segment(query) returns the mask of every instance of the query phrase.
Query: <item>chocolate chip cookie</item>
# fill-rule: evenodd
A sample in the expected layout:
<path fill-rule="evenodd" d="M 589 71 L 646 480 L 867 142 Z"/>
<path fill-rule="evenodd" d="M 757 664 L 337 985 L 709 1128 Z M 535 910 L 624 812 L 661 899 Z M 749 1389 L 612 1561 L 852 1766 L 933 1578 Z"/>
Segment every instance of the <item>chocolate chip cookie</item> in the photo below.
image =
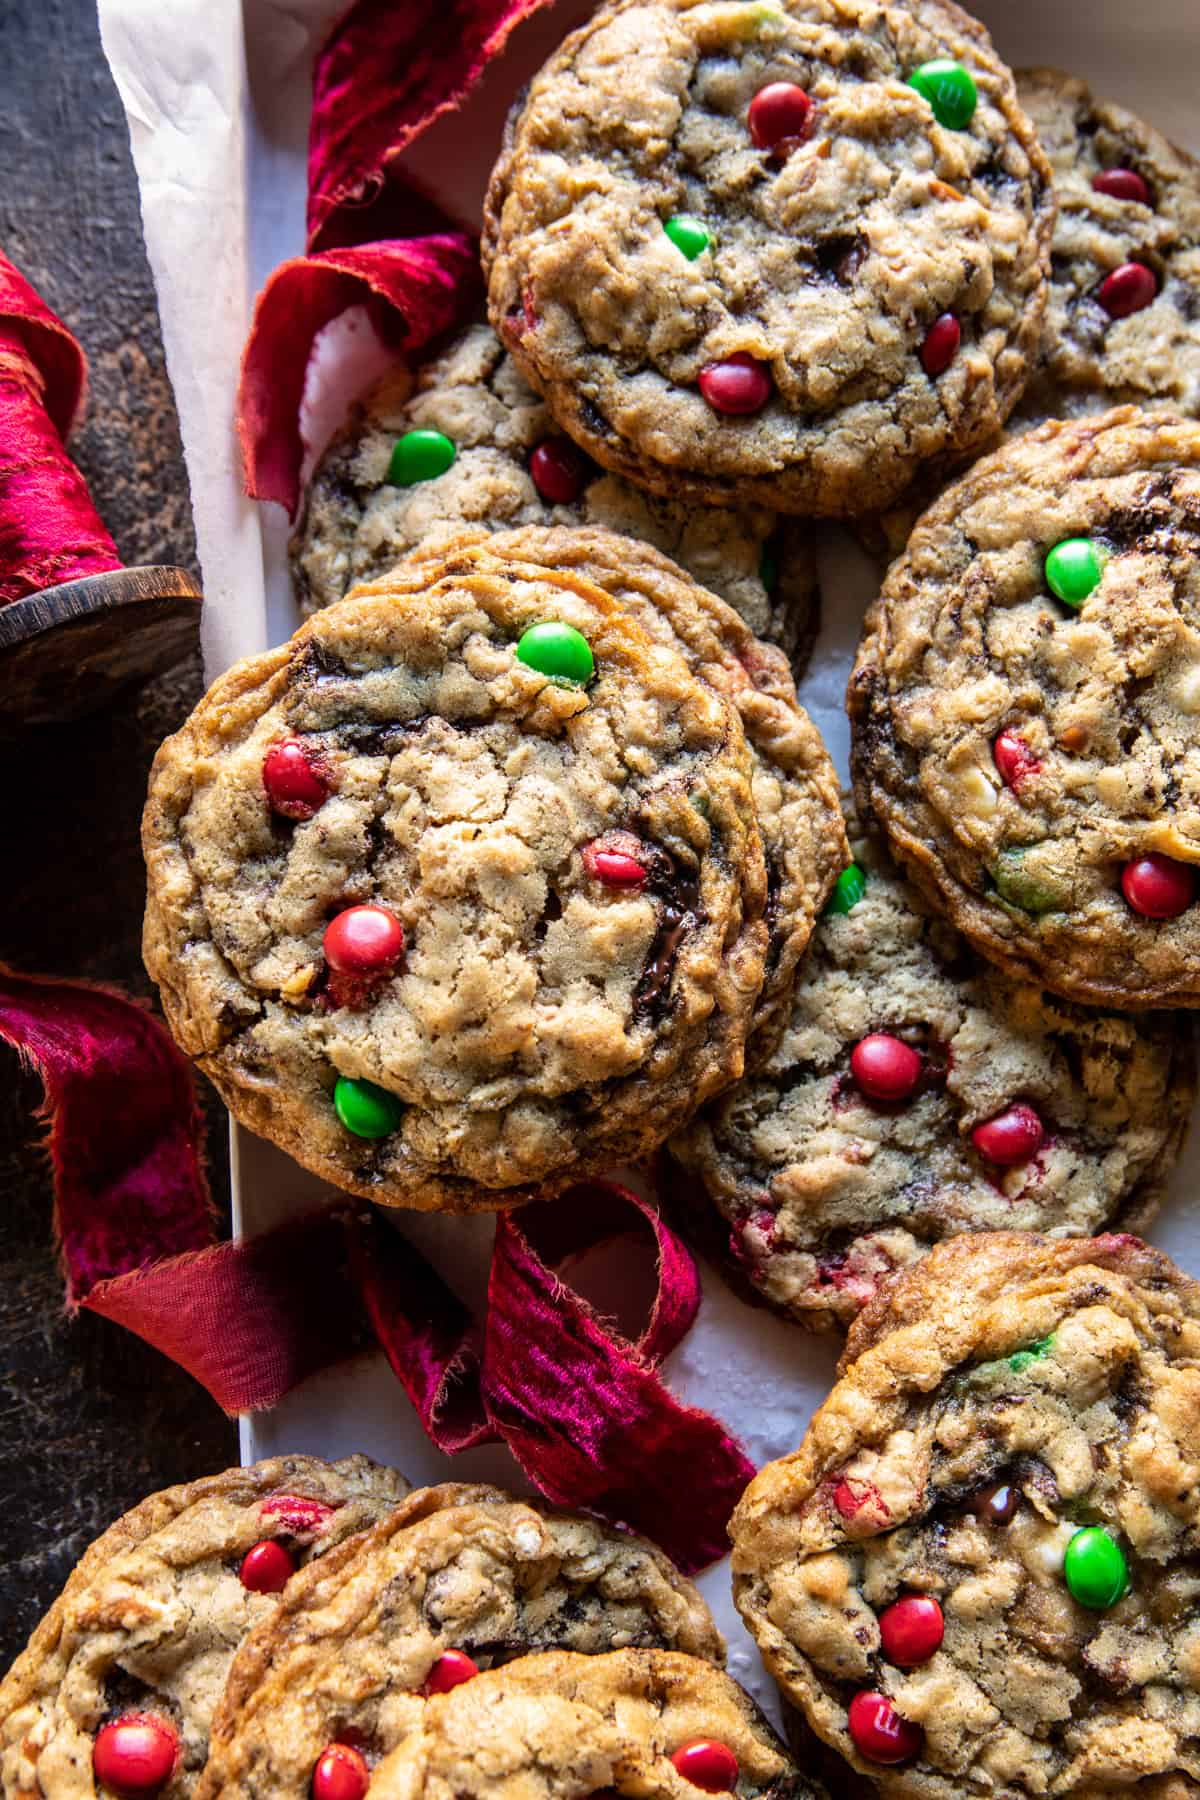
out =
<path fill-rule="evenodd" d="M 838 1382 L 796 1452 L 759 1472 L 733 1518 L 735 1599 L 769 1666 L 813 1732 L 888 1796 L 1097 1796 L 1117 1789 L 1180 1797 L 1193 1791 L 1200 1729 L 1200 1630 L 1195 1603 L 1200 1532 L 1200 1287 L 1139 1239 L 1118 1235 L 1057 1243 L 1017 1232 L 954 1238 L 885 1286 L 852 1328 Z"/>
<path fill-rule="evenodd" d="M 749 1697 L 724 1673 L 690 1657 L 662 1650 L 629 1650 L 591 1659 L 564 1652 L 533 1656 L 485 1675 L 424 1707 L 417 1731 L 370 1773 L 371 1794 L 379 1800 L 576 1800 L 583 1794 L 624 1792 L 652 1800 L 696 1800 L 697 1792 L 735 1792 L 752 1800 L 813 1800 L 818 1790 L 801 1774 Z"/>
<path fill-rule="evenodd" d="M 1018 74 L 1018 94 L 1049 159 L 1059 209 L 1052 244 L 1050 288 L 1041 352 L 1017 417 L 1062 418 L 1100 411 L 1119 402 L 1168 406 L 1193 417 L 1200 413 L 1200 164 L 1127 109 L 1096 98 L 1082 81 L 1051 68 Z"/>
<path fill-rule="evenodd" d="M 854 855 L 804 960 L 784 1038 L 766 1064 L 709 1105 L 670 1144 L 679 1172 L 670 1182 L 684 1224 L 750 1294 L 812 1329 L 847 1327 L 887 1275 L 924 1255 L 931 1243 L 958 1232 L 1030 1228 L 1058 1236 L 1086 1236 L 1116 1222 L 1141 1230 L 1152 1218 L 1185 1132 L 1196 1084 L 1190 1022 L 1177 1012 L 1136 1016 L 1083 1009 L 1010 979 L 981 961 L 890 864 L 877 842 L 855 833 Z"/>
<path fill-rule="evenodd" d="M 656 492 L 717 504 L 763 503 L 796 513 L 855 516 L 884 506 L 904 491 L 924 462 L 986 444 L 1019 399 L 1040 334 L 1054 206 L 1046 161 L 985 31 L 950 1 L 721 0 L 687 7 L 670 0 L 610 0 L 548 60 L 515 110 L 486 201 L 484 247 L 492 325 L 564 429 L 601 464 Z"/>
<path fill-rule="evenodd" d="M 154 1783 L 135 1790 L 178 1800 L 192 1793 L 207 1755 L 210 1723 L 236 1650 L 247 1632 L 276 1609 L 287 1583 L 301 1570 L 393 1510 L 408 1489 L 401 1476 L 358 1455 L 334 1464 L 296 1455 L 274 1459 L 157 1493 L 115 1523 L 84 1555 L 61 1594 L 0 1686 L 0 1793 L 60 1800 L 133 1792 L 133 1775 L 155 1771 Z"/>
<path fill-rule="evenodd" d="M 819 609 L 814 541 L 808 528 L 756 506 L 738 510 L 695 506 L 647 494 L 593 464 L 557 428 L 544 401 L 531 389 L 490 329 L 483 324 L 470 327 L 413 379 L 401 368 L 386 377 L 358 408 L 322 458 L 307 494 L 304 515 L 292 543 L 292 569 L 304 614 L 343 598 L 356 582 L 378 578 L 416 546 L 426 553 L 467 525 L 496 530 L 526 525 L 599 526 L 653 544 L 738 611 L 756 636 L 780 644 L 799 673 L 815 637 Z"/>
<path fill-rule="evenodd" d="M 754 1064 L 768 1054 L 787 1016 L 797 969 L 817 917 L 849 855 L 834 768 L 817 729 L 798 703 L 787 661 L 780 650 L 757 639 L 739 615 L 660 554 L 641 543 L 635 547 L 610 531 L 531 527 L 502 533 L 481 543 L 478 553 L 585 577 L 629 609 L 648 635 L 680 652 L 691 669 L 728 699 L 739 714 L 750 750 L 754 807 L 763 841 L 767 873 L 769 939 L 765 981 L 755 1006 L 747 1057 Z M 454 554 L 466 538 L 446 545 L 446 554 Z"/>
<path fill-rule="evenodd" d="M 277 1613 L 246 1642 L 231 1672 L 223 1706 L 214 1725 L 212 1754 L 198 1800 L 269 1794 L 273 1800 L 304 1799 L 328 1743 L 349 1740 L 374 1763 L 420 1726 L 425 1694 L 445 1692 L 487 1668 L 533 1651 L 562 1648 L 591 1655 L 643 1645 L 677 1650 L 715 1665 L 724 1661 L 724 1644 L 698 1592 L 653 1545 L 590 1518 L 515 1499 L 495 1489 L 450 1484 L 421 1491 L 321 1572 L 324 1578 L 294 1584 Z"/>
<path fill-rule="evenodd" d="M 852 762 L 858 808 L 878 820 L 910 873 L 977 949 L 1012 973 L 1071 999 L 1122 1008 L 1195 1005 L 1200 992 L 1200 908 L 1194 906 L 1200 830 L 1200 424 L 1125 407 L 1099 417 L 1040 426 L 978 464 L 924 514 L 868 616 L 847 698 L 853 726 Z"/>
<path fill-rule="evenodd" d="M 344 1189 L 385 1204 L 465 1210 L 512 1205 L 648 1153 L 708 1095 L 738 1076 L 766 957 L 765 872 L 745 738 L 736 710 L 599 588 L 578 576 L 512 567 L 463 552 L 453 568 L 401 573 L 315 615 L 286 646 L 240 663 L 221 678 L 155 760 L 143 830 L 149 883 L 144 952 L 173 1032 L 241 1120 Z"/>

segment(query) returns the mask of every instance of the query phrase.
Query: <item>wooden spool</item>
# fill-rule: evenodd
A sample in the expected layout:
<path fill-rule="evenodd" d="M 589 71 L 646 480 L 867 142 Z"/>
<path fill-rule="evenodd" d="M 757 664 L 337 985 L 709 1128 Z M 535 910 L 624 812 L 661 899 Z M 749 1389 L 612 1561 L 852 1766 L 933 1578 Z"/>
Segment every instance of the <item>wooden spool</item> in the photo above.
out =
<path fill-rule="evenodd" d="M 114 570 L 56 585 L 0 607 L 0 731 L 78 718 L 107 703 L 123 688 L 174 665 L 197 646 L 202 593 L 194 578 L 183 569 L 165 565 Z"/>

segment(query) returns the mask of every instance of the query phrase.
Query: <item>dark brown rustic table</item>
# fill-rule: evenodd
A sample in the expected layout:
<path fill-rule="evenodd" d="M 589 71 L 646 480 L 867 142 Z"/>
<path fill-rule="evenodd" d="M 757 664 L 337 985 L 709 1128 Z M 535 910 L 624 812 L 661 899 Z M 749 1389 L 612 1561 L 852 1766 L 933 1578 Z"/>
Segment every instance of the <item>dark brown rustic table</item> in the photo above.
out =
<path fill-rule="evenodd" d="M 93 0 L 0 0 L 0 245 L 81 338 L 92 364 L 91 399 L 73 449 L 126 563 L 196 563 L 188 490 L 141 231 L 137 190 L 122 109 L 102 55 Z M 41 1087 L 0 1047 L 0 1671 L 7 1666 L 88 1541 L 110 1520 L 150 1490 L 236 1461 L 235 1429 L 189 1377 L 113 1325 L 87 1317 L 66 1321 L 51 1235 L 51 1187 L 34 1113 Z M 148 766 L 158 742 L 182 721 L 202 688 L 198 657 L 79 726 L 29 730 L 4 756 L 5 853 L 0 860 L 0 956 L 20 969 L 112 981 L 143 997 L 152 993 L 138 955 L 144 883 L 137 829 Z M 210 1173 L 222 1206 L 227 1201 L 225 1114 L 207 1091 Z"/>

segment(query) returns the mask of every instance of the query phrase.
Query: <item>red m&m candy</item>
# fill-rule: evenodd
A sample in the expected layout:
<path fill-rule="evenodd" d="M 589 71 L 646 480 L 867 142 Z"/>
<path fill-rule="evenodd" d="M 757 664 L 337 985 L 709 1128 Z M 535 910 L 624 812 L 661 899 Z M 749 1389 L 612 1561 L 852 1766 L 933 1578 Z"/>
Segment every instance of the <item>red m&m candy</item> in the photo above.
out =
<path fill-rule="evenodd" d="M 403 957 L 405 942 L 403 927 L 390 911 L 376 903 L 349 907 L 329 922 L 324 932 L 323 943 L 324 954 L 331 968 L 341 975 L 380 976 L 391 972 Z"/>
<path fill-rule="evenodd" d="M 567 438 L 557 436 L 545 439 L 535 447 L 530 456 L 529 467 L 532 480 L 541 498 L 551 505 L 568 505 L 579 499 L 587 480 L 587 466 L 580 452 Z"/>
<path fill-rule="evenodd" d="M 1177 917 L 1191 905 L 1195 894 L 1195 872 L 1192 866 L 1156 853 L 1151 853 L 1126 865 L 1121 875 L 1121 885 L 1126 900 L 1133 911 L 1145 917 L 1161 920 Z"/>
<path fill-rule="evenodd" d="M 637 853 L 641 847 L 638 839 L 630 832 L 613 832 L 586 845 L 582 852 L 582 862 L 587 875 L 608 885 L 639 888 L 647 881 L 647 869 Z"/>
<path fill-rule="evenodd" d="M 996 767 L 1006 785 L 1016 792 L 1022 782 L 1040 770 L 1041 763 L 1021 737 L 1013 729 L 1004 729 L 993 743 L 993 756 Z"/>
<path fill-rule="evenodd" d="M 736 1757 L 729 1748 L 718 1740 L 694 1739 L 677 1748 L 670 1760 L 681 1777 L 693 1785 L 711 1793 L 731 1792 L 738 1781 L 739 1767 Z"/>
<path fill-rule="evenodd" d="M 702 395 L 715 412 L 731 415 L 748 415 L 760 411 L 770 397 L 772 389 L 771 375 L 764 365 L 745 353 L 738 353 L 728 358 L 707 364 L 700 372 L 699 385 Z"/>
<path fill-rule="evenodd" d="M 292 1535 L 313 1534 L 323 1529 L 335 1510 L 330 1504 L 311 1497 L 287 1493 L 275 1493 L 260 1503 L 259 1511 L 265 1517 L 278 1518 Z"/>
<path fill-rule="evenodd" d="M 1034 1108 L 1025 1102 L 1018 1102 L 978 1126 L 972 1131 L 972 1141 L 981 1154 L 990 1161 L 1002 1167 L 1020 1166 L 1030 1160 L 1042 1145 L 1045 1135 L 1043 1124 Z"/>
<path fill-rule="evenodd" d="M 878 1620 L 883 1651 L 890 1661 L 900 1667 L 914 1667 L 928 1661 L 942 1644 L 945 1628 L 942 1610 L 937 1600 L 929 1595 L 909 1595 L 903 1597 L 887 1608 Z"/>
<path fill-rule="evenodd" d="M 363 1800 L 370 1783 L 369 1769 L 362 1754 L 350 1744 L 336 1742 L 327 1746 L 315 1764 L 311 1784 L 312 1800 Z"/>
<path fill-rule="evenodd" d="M 1114 168 L 1096 173 L 1091 182 L 1093 190 L 1118 200 L 1150 205 L 1150 194 L 1148 186 L 1142 176 L 1135 171 L 1123 168 Z"/>
<path fill-rule="evenodd" d="M 756 94 L 749 107 L 747 121 L 751 139 L 756 148 L 787 152 L 807 134 L 814 105 L 807 93 L 796 84 L 787 82 L 775 82 L 764 87 Z"/>
<path fill-rule="evenodd" d="M 428 1674 L 422 1691 L 427 1695 L 444 1693 L 474 1678 L 479 1672 L 477 1665 L 464 1651 L 453 1649 L 442 1654 L 433 1665 Z"/>
<path fill-rule="evenodd" d="M 855 1747 L 866 1760 L 885 1765 L 897 1764 L 913 1758 L 920 1750 L 924 1735 L 920 1726 L 903 1718 L 886 1695 L 880 1692 L 866 1691 L 854 1695 L 848 1710 L 848 1730 Z"/>
<path fill-rule="evenodd" d="M 241 1582 L 249 1591 L 260 1593 L 276 1593 L 281 1591 L 295 1570 L 294 1560 L 285 1546 L 276 1540 L 266 1539 L 252 1546 L 243 1559 L 239 1571 Z"/>
<path fill-rule="evenodd" d="M 174 1771 L 179 1749 L 177 1732 L 169 1721 L 154 1713 L 131 1713 L 104 1726 L 97 1735 L 93 1749 L 93 1769 L 97 1782 L 124 1800 L 154 1795 L 164 1787 Z"/>
<path fill-rule="evenodd" d="M 1122 319 L 1148 307 L 1155 300 L 1158 290 L 1158 281 L 1150 268 L 1140 262 L 1128 262 L 1113 270 L 1107 275 L 1097 291 L 1098 302 L 1113 319 Z"/>
<path fill-rule="evenodd" d="M 920 1055 L 896 1036 L 884 1033 L 873 1033 L 859 1042 L 851 1053 L 851 1071 L 860 1090 L 872 1099 L 893 1103 L 908 1098 L 915 1090 L 921 1077 L 922 1065 Z"/>
<path fill-rule="evenodd" d="M 919 352 L 920 360 L 925 373 L 932 378 L 936 378 L 948 368 L 958 351 L 961 341 L 961 327 L 955 315 L 947 311 L 934 321 L 925 336 Z"/>
<path fill-rule="evenodd" d="M 263 760 L 263 780 L 270 806 L 276 814 L 299 821 L 308 820 L 322 806 L 333 789 L 326 764 L 316 748 L 291 739 L 273 745 Z"/>

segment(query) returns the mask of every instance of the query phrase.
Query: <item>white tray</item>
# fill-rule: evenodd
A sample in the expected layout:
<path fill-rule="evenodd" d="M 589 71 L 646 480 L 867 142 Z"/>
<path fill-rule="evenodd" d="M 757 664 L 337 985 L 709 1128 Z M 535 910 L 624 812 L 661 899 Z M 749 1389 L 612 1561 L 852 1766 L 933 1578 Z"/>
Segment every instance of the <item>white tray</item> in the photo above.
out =
<path fill-rule="evenodd" d="M 303 250 L 304 160 L 312 47 L 342 0 L 245 0 L 243 9 L 223 0 L 99 0 L 103 40 L 128 113 L 166 345 L 188 463 L 206 594 L 204 637 L 208 675 L 289 635 L 297 619 L 285 568 L 286 527 L 278 508 L 254 506 L 243 497 L 232 421 L 238 364 L 255 294 L 276 263 Z M 1101 93 L 1125 102 L 1189 148 L 1200 149 L 1200 14 L 1188 0 L 978 0 L 976 8 L 1011 64 L 1051 63 L 1078 72 Z M 679 1397 L 717 1412 L 760 1463 L 793 1447 L 829 1384 L 835 1348 L 740 1302 L 706 1269 L 705 1301 L 698 1324 L 664 1370 Z M 450 1461 L 433 1450 L 382 1357 L 375 1355 L 311 1379 L 272 1412 L 242 1422 L 244 1458 L 298 1449 L 334 1456 L 358 1449 L 401 1466 L 414 1481 L 487 1477 L 515 1487 L 525 1485 L 506 1451 L 492 1447 Z M 565 32 L 592 9 L 580 0 L 562 0 L 518 29 L 462 115 L 440 122 L 414 150 L 412 161 L 458 215 L 475 218 L 509 98 Z M 843 533 L 830 529 L 822 538 L 823 630 L 802 695 L 844 773 L 848 733 L 842 705 L 845 680 L 874 575 Z M 232 1148 L 236 1219 L 241 1229 L 256 1233 L 328 1192 L 272 1146 L 235 1127 Z M 492 1223 L 416 1216 L 401 1221 L 408 1236 L 469 1300 L 482 1294 Z M 1200 1168 L 1200 1133 L 1178 1167 L 1152 1239 L 1200 1274 L 1200 1238 L 1190 1205 Z M 727 1566 L 721 1563 L 700 1582 L 730 1640 L 732 1671 L 774 1709 L 768 1681 L 729 1600 Z M 351 318 L 324 361 L 337 374 L 336 399 L 349 399 L 355 377 L 379 365 L 367 331 Z M 330 416 L 328 381 L 314 393 L 314 419 Z"/>

